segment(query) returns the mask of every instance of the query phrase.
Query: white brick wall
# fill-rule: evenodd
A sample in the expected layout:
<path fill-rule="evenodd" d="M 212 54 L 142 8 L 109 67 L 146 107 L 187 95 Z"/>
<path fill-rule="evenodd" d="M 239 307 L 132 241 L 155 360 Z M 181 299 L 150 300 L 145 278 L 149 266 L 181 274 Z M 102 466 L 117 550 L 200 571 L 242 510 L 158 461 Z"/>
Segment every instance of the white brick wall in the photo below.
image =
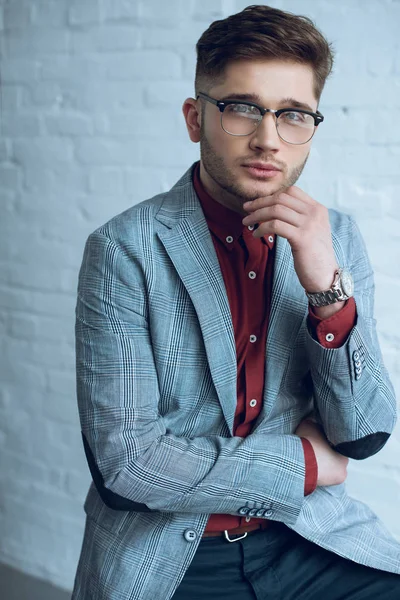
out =
<path fill-rule="evenodd" d="M 1 205 L 0 232 L 0 560 L 71 589 L 83 531 L 83 502 L 89 479 L 81 443 L 75 396 L 73 329 L 77 275 L 86 236 L 97 226 L 125 208 L 171 186 L 198 155 L 198 147 L 188 141 L 180 106 L 193 92 L 196 41 L 209 22 L 244 8 L 249 2 L 227 0 L 0 0 L 2 128 L 0 138 L 0 183 Z M 396 0 L 275 0 L 271 5 L 312 16 L 337 48 L 336 70 L 322 98 L 321 110 L 327 117 L 317 136 L 310 161 L 300 183 L 315 199 L 354 214 L 365 236 L 377 279 L 376 314 L 384 356 L 396 388 L 400 392 L 400 334 L 397 330 L 400 289 L 399 211 L 400 110 L 400 2 Z M 364 463 L 351 463 L 348 487 L 351 494 L 369 503 L 399 538 L 400 462 L 399 426 L 383 451 Z"/>

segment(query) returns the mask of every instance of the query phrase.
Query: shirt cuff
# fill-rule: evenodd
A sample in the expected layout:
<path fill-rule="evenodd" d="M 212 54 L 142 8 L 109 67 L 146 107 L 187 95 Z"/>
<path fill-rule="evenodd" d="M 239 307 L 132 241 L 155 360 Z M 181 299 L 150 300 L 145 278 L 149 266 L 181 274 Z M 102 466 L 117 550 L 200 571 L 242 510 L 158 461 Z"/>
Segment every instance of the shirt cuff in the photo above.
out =
<path fill-rule="evenodd" d="M 342 309 L 330 317 L 322 319 L 315 314 L 311 305 L 309 307 L 309 314 L 308 316 L 311 333 L 316 340 L 325 348 L 339 348 L 345 344 L 351 331 L 356 324 L 357 318 L 356 304 L 353 296 L 345 302 Z"/>
<path fill-rule="evenodd" d="M 318 471 L 318 467 L 316 457 L 311 443 L 308 439 L 301 437 L 305 459 L 305 475 L 304 496 L 308 496 L 316 489 L 317 485 Z"/>

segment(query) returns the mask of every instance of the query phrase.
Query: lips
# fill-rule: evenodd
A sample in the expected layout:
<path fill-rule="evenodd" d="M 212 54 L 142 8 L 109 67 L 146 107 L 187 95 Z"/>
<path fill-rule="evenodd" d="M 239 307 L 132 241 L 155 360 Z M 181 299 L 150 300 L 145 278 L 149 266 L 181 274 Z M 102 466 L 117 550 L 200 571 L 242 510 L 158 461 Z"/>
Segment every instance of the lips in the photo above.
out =
<path fill-rule="evenodd" d="M 278 171 L 282 170 L 270 163 L 254 162 L 246 164 L 243 166 L 267 171 Z"/>

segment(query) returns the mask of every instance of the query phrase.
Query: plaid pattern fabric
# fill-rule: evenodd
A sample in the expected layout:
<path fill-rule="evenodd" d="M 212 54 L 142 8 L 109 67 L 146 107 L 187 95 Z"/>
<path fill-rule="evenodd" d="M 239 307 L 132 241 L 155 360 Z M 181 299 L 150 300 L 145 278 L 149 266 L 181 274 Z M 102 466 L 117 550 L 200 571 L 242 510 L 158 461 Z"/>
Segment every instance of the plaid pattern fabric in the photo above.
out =
<path fill-rule="evenodd" d="M 358 320 L 345 346 L 329 351 L 313 340 L 306 327 L 307 300 L 295 274 L 290 246 L 282 237 L 277 242 L 270 322 L 268 333 L 263 408 L 252 434 L 244 439 L 232 436 L 236 399 L 236 360 L 234 335 L 223 279 L 207 225 L 192 184 L 191 167 L 170 191 L 128 209 L 88 236 L 79 278 L 76 319 L 77 394 L 82 431 L 107 489 L 119 497 L 148 507 L 151 511 L 117 510 L 105 504 L 92 483 L 85 503 L 86 525 L 73 595 L 73 600 L 170 600 L 193 557 L 210 513 L 236 514 L 244 507 L 265 511 L 270 519 L 281 521 L 312 542 L 361 564 L 400 574 L 400 545 L 368 507 L 346 495 L 345 485 L 322 487 L 304 498 L 304 457 L 300 439 L 293 434 L 300 421 L 313 410 L 333 445 L 352 442 L 383 431 L 388 438 L 396 422 L 395 396 L 381 357 L 373 316 L 373 274 L 360 233 L 350 216 L 330 210 L 333 242 L 339 265 L 350 267 L 354 277 Z M 356 351 L 362 356 L 363 374 L 356 379 L 351 358 Z"/>

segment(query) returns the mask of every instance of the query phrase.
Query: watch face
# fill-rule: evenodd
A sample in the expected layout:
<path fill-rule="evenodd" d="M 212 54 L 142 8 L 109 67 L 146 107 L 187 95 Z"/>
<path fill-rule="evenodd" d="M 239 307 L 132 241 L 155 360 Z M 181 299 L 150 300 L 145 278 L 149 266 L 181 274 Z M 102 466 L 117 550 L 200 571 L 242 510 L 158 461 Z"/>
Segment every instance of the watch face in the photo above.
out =
<path fill-rule="evenodd" d="M 341 273 L 340 282 L 341 280 L 341 286 L 345 295 L 349 297 L 353 296 L 354 290 L 354 284 L 353 279 L 351 273 L 347 269 L 343 269 Z"/>

